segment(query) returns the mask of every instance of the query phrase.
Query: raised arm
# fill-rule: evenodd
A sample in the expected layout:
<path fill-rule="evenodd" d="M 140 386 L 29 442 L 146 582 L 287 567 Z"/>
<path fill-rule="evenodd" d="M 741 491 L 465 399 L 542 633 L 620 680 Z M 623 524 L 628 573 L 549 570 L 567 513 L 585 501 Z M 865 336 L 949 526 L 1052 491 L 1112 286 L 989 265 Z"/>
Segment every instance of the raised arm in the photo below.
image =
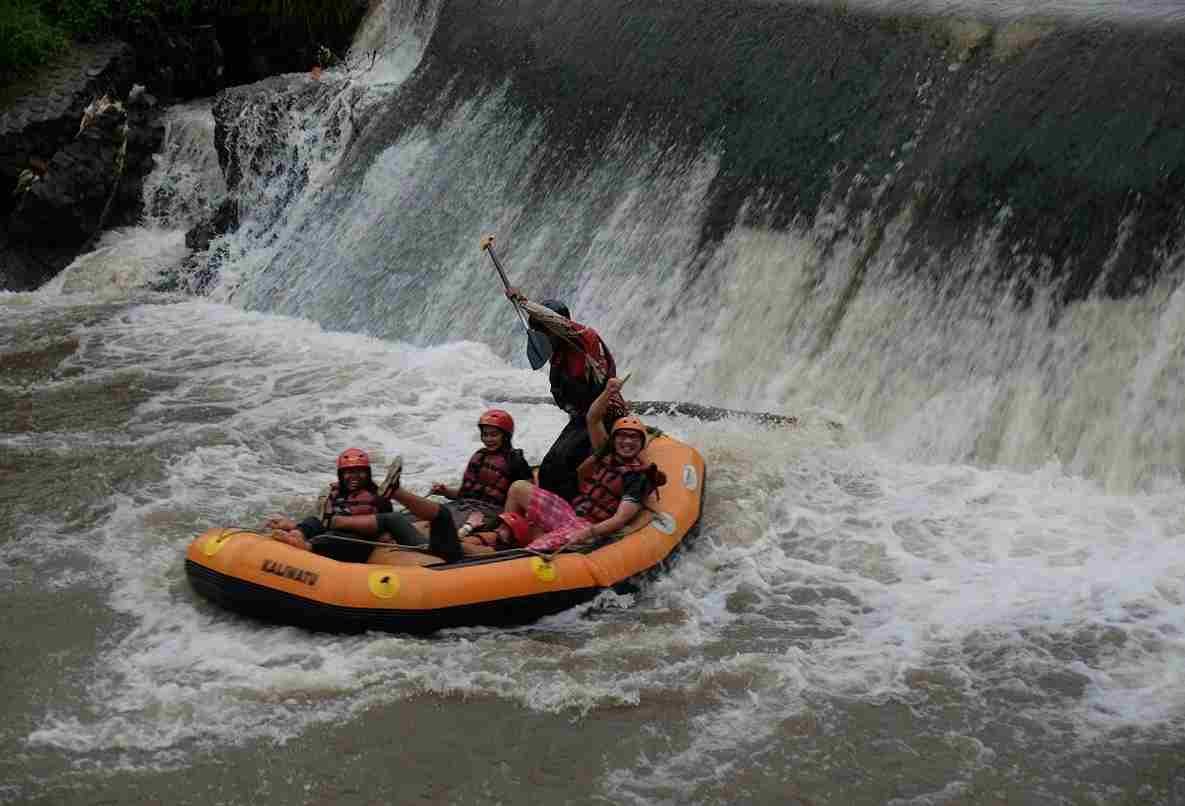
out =
<path fill-rule="evenodd" d="M 604 389 L 593 402 L 588 411 L 586 418 L 592 448 L 594 453 L 600 450 L 609 440 L 609 435 L 604 426 L 604 421 L 611 399 L 621 390 L 623 383 L 621 379 L 615 377 L 607 379 Z"/>

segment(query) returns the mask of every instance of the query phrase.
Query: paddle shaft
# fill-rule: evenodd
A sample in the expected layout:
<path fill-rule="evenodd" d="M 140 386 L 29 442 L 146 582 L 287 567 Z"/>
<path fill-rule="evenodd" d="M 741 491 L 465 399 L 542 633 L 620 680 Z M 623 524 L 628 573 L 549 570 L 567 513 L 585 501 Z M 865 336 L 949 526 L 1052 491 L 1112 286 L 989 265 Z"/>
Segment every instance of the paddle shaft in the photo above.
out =
<path fill-rule="evenodd" d="M 485 245 L 485 250 L 488 252 L 506 290 L 510 291 L 510 285 L 506 274 L 494 250 L 492 243 Z"/>
<path fill-rule="evenodd" d="M 507 292 L 511 292 L 511 287 L 504 269 L 494 249 L 492 242 L 492 237 L 488 236 L 482 243 L 482 247 L 489 255 Z M 525 329 L 530 330 L 525 317 L 520 306 L 513 298 L 511 301 Z"/>
<path fill-rule="evenodd" d="M 504 269 L 493 247 L 493 235 L 486 235 L 481 240 L 481 248 L 488 253 L 496 269 L 513 306 L 528 338 L 528 359 L 532 369 L 538 369 L 546 363 L 550 357 L 551 351 L 550 343 L 544 334 L 532 330 L 524 313 L 522 307 L 516 299 L 510 298 L 511 287 Z"/>

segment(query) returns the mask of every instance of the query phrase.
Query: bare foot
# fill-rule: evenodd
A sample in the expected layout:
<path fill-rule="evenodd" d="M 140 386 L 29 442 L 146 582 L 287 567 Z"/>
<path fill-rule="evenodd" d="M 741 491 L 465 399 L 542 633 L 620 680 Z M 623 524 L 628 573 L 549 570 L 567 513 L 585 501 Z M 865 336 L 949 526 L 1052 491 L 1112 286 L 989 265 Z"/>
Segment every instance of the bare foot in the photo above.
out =
<path fill-rule="evenodd" d="M 304 538 L 303 534 L 299 529 L 295 529 L 288 531 L 277 531 L 273 533 L 273 538 L 278 541 L 306 551 L 311 550 L 311 546 L 308 541 Z"/>
<path fill-rule="evenodd" d="M 280 515 L 270 515 L 265 522 L 265 529 L 288 531 L 296 528 L 296 523 L 290 518 Z"/>

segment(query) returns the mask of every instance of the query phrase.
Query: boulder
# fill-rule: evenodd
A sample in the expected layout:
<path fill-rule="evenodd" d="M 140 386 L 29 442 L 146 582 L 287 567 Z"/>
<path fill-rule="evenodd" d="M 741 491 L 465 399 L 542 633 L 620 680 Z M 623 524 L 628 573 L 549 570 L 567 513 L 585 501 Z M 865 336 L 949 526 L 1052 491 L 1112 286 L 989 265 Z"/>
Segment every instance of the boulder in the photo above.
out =
<path fill-rule="evenodd" d="M 217 236 L 236 230 L 239 224 L 239 211 L 237 199 L 233 198 L 226 198 L 209 218 L 198 223 L 187 232 L 185 238 L 186 246 L 195 251 L 200 251 L 208 249 L 211 241 Z"/>
<path fill-rule="evenodd" d="M 7 215 L 14 205 L 13 191 L 21 174 L 37 162 L 48 164 L 58 150 L 78 134 L 84 109 L 95 99 L 104 95 L 114 98 L 124 98 L 131 88 L 135 65 L 134 53 L 126 43 L 116 41 L 75 46 L 68 54 L 16 86 L 8 88 L 8 97 L 0 101 L 0 214 Z"/>
<path fill-rule="evenodd" d="M 44 177 L 30 186 L 21 196 L 9 220 L 8 241 L 10 247 L 23 247 L 45 271 L 43 276 L 28 277 L 28 287 L 34 287 L 66 266 L 86 243 L 99 231 L 125 162 L 127 139 L 127 114 L 120 103 L 105 96 L 87 108 L 94 111 L 84 117 L 84 127 L 73 142 L 55 154 Z"/>
<path fill-rule="evenodd" d="M 200 25 L 177 29 L 166 29 L 154 17 L 145 17 L 137 22 L 130 33 L 137 56 L 137 80 L 145 85 L 148 91 L 166 103 L 197 97 L 213 95 L 225 86 L 226 77 L 224 52 L 214 25 Z"/>

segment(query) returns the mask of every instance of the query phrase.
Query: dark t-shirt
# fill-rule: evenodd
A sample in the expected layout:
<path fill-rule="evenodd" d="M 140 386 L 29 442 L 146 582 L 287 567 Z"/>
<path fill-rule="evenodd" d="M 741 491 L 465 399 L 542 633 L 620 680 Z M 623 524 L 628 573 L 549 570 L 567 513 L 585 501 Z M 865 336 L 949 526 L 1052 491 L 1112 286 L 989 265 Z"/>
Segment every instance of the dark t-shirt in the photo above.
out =
<path fill-rule="evenodd" d="M 622 500 L 640 504 L 644 501 L 650 490 L 651 484 L 643 471 L 632 471 L 623 475 L 623 491 Z"/>
<path fill-rule="evenodd" d="M 644 471 L 639 470 L 622 473 L 622 496 L 619 503 L 626 502 L 641 504 L 645 500 L 651 489 L 651 484 Z M 582 517 L 586 517 L 587 507 L 583 504 L 575 509 L 576 514 Z"/>

